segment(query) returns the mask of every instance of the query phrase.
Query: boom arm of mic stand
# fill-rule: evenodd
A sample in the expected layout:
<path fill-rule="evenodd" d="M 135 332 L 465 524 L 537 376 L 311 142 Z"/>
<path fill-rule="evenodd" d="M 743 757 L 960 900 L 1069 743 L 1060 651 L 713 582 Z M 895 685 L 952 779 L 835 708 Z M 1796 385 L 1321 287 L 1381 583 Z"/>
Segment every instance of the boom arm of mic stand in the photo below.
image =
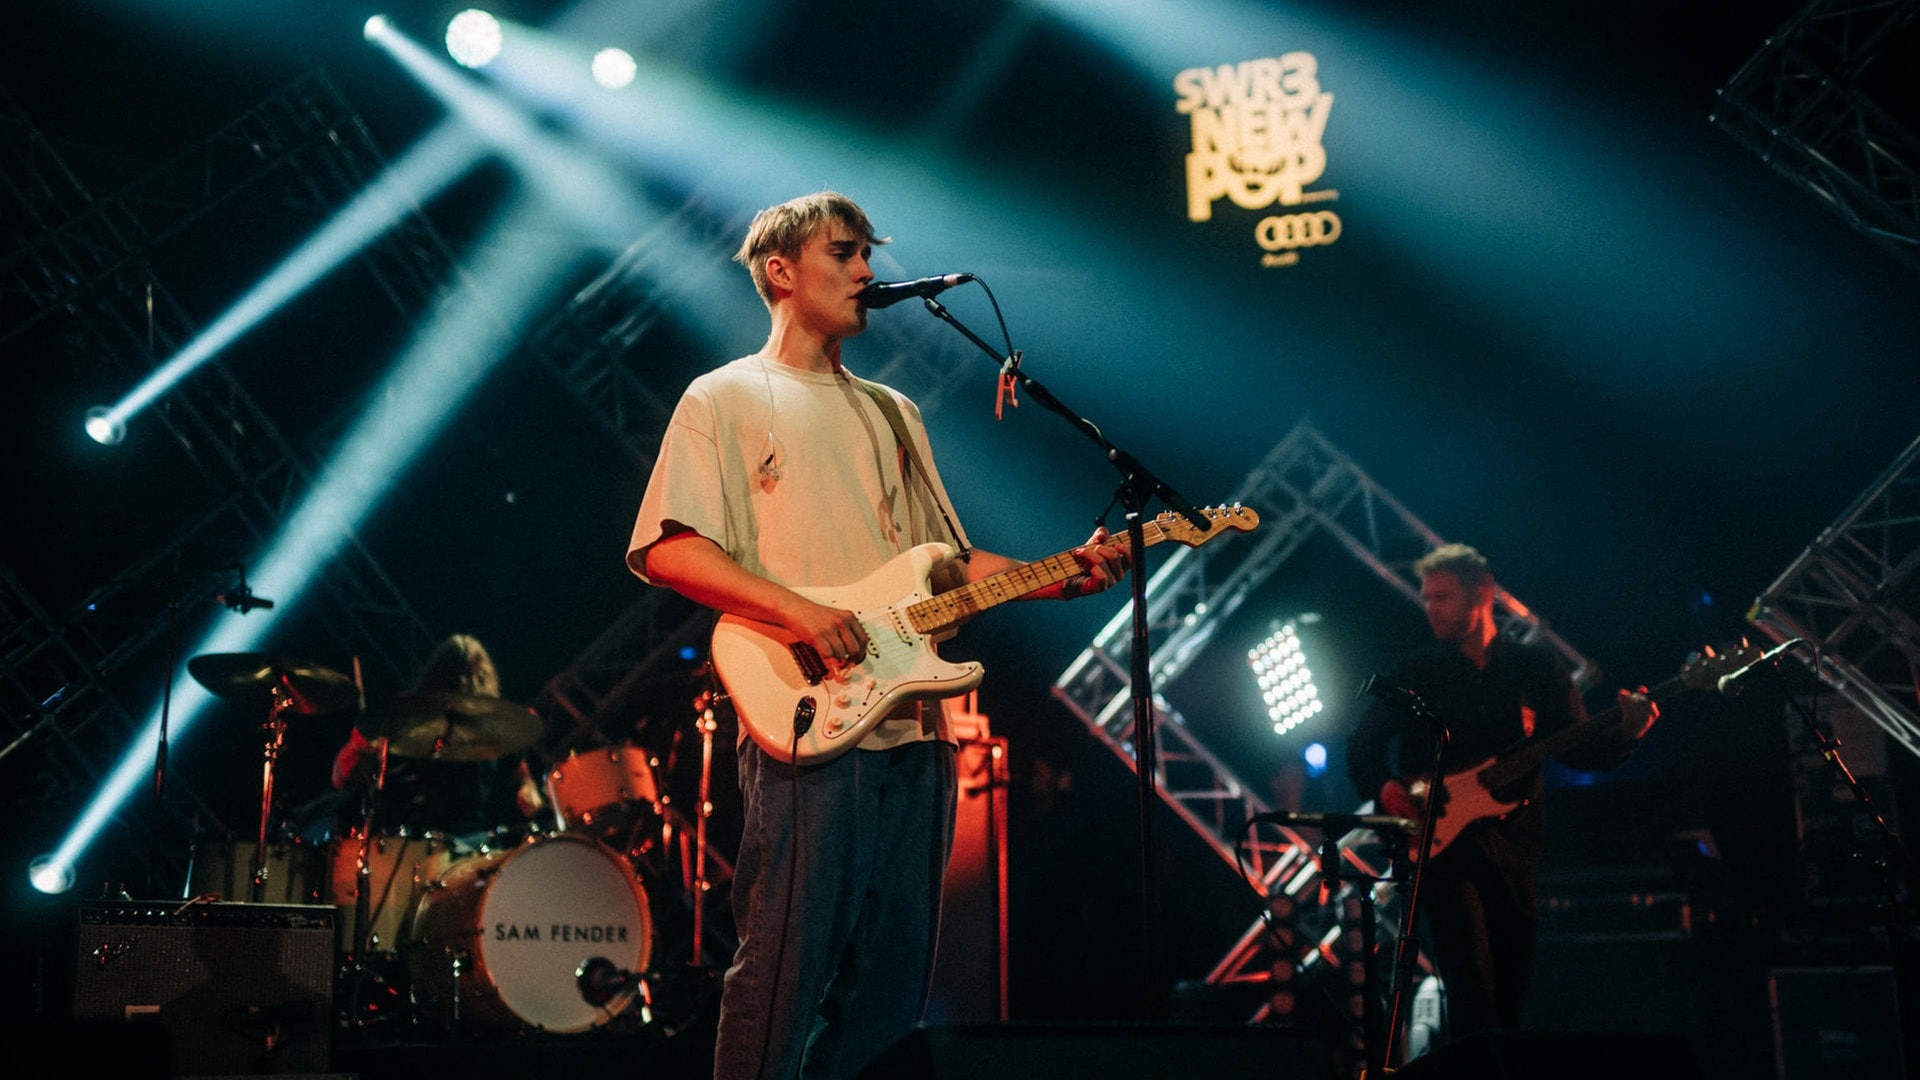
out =
<path fill-rule="evenodd" d="M 1210 530 L 1211 524 L 1190 502 L 1152 473 L 1129 453 L 1112 444 L 1094 423 L 1065 406 L 1042 384 L 1025 373 L 1020 366 L 1017 353 L 1012 357 L 1003 356 L 962 323 L 934 298 L 925 296 L 923 302 L 928 311 L 957 330 L 1016 380 L 1021 389 L 1033 400 L 1066 419 L 1074 427 L 1100 446 L 1106 457 L 1121 473 L 1127 491 L 1132 493 L 1131 506 L 1144 507 L 1147 501 L 1157 495 L 1202 532 Z"/>

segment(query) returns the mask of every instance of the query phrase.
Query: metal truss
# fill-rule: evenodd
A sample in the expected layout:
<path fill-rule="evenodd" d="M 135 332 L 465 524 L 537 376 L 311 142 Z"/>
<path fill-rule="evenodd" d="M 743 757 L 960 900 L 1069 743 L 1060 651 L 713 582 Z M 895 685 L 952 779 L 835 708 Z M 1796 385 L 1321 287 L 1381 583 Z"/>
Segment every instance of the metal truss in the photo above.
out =
<path fill-rule="evenodd" d="M 536 711 L 552 719 L 564 716 L 570 723 L 566 730 L 552 734 L 541 750 L 548 760 L 557 760 L 582 745 L 593 745 L 591 733 L 607 729 L 649 680 L 675 664 L 683 648 L 704 649 L 713 614 L 663 588 L 643 588 L 637 600 L 560 672 L 547 682 L 533 703 Z"/>
<path fill-rule="evenodd" d="M 165 241 L 256 183 L 283 176 L 319 211 L 343 204 L 377 176 L 385 165 L 363 126 L 325 75 L 315 70 L 184 153 L 111 197 L 95 198 L 11 99 L 0 98 L 8 154 L 0 160 L 0 191 L 11 205 L 8 250 L 0 259 L 0 300 L 10 315 L 0 342 L 47 317 L 64 317 L 103 356 L 119 360 L 132 382 L 194 337 L 194 322 L 158 279 L 149 257 Z M 189 544 L 247 559 L 269 540 L 315 480 L 314 454 L 292 445 L 224 366 L 215 362 L 171 391 L 146 414 L 165 427 L 206 484 L 207 506 L 167 545 L 114 577 L 64 614 L 44 612 L 14 573 L 0 574 L 7 599 L 0 681 L 11 731 L 7 753 L 45 736 L 62 749 L 65 762 L 90 776 L 124 749 L 132 718 L 109 689 L 109 679 L 168 632 L 174 611 L 205 605 L 225 582 L 169 574 L 168 565 Z M 315 584 L 333 602 L 318 613 L 329 636 L 381 669 L 401 677 L 433 643 L 426 626 L 357 537 L 352 535 Z M 365 253 L 361 259 L 399 310 L 410 313 L 453 272 L 453 260 L 433 228 L 415 216 Z"/>
<path fill-rule="evenodd" d="M 1792 17 L 1718 92 L 1719 102 L 1710 119 L 1791 181 L 1809 191 L 1857 229 L 1871 236 L 1909 265 L 1920 268 L 1920 139 L 1864 94 L 1862 75 L 1892 45 L 1920 10 L 1920 0 L 1814 0 Z"/>
<path fill-rule="evenodd" d="M 1291 835 L 1260 883 L 1265 910 L 1206 975 L 1207 985 L 1259 991 L 1249 1022 L 1260 1023 L 1308 1010 L 1307 995 L 1316 995 L 1353 1020 L 1351 1050 L 1361 1051 L 1358 1008 L 1363 986 L 1352 975 L 1365 960 L 1359 941 L 1363 889 L 1373 888 L 1376 899 L 1376 988 L 1384 1001 L 1388 995 L 1402 909 L 1397 888 L 1375 887 L 1390 856 L 1374 832 L 1356 828 L 1338 839 L 1342 878 L 1331 896 L 1323 895 L 1327 883 L 1312 846 Z M 1422 972 L 1434 973 L 1432 961 L 1423 954 L 1417 959 Z"/>
<path fill-rule="evenodd" d="M 242 192 L 278 174 L 292 178 L 316 210 L 334 207 L 356 193 L 385 166 L 364 126 L 323 70 L 314 69 L 174 158 L 109 195 L 95 198 L 66 164 L 55 146 L 7 94 L 0 93 L 0 194 L 7 208 L 0 216 L 0 303 L 8 317 L 0 327 L 1 345 L 58 312 L 89 308 L 130 295 L 133 286 L 151 279 L 146 257 L 190 226 L 213 214 Z M 452 262 L 434 231 L 416 213 L 397 223 L 390 242 L 368 250 L 363 260 L 396 303 L 406 307 L 439 286 Z"/>
<path fill-rule="evenodd" d="M 718 262 L 726 257 L 727 239 L 735 225 L 697 193 L 628 246 L 608 267 L 575 293 L 566 306 L 535 331 L 528 346 L 533 355 L 572 396 L 588 418 L 594 420 L 628 452 L 639 472 L 650 472 L 676 398 L 661 393 L 632 359 L 638 344 L 660 321 L 668 299 L 653 285 L 684 276 L 686 252 L 710 249 Z"/>
<path fill-rule="evenodd" d="M 1252 534 L 1224 536 L 1202 548 L 1180 548 L 1155 571 L 1146 588 L 1149 631 L 1156 643 L 1148 667 L 1156 688 L 1178 677 L 1246 598 L 1313 534 L 1322 530 L 1411 602 L 1419 603 L 1419 586 L 1411 566 L 1444 541 L 1303 419 L 1248 476 L 1233 500 L 1255 510 L 1263 520 Z M 1274 917 L 1285 933 L 1258 921 L 1210 975 L 1207 982 L 1228 985 L 1272 979 L 1275 971 L 1341 961 L 1320 942 L 1339 928 L 1319 903 L 1301 899 L 1302 884 L 1312 878 L 1314 849 L 1289 830 L 1244 835 L 1247 824 L 1270 807 L 1201 743 L 1181 716 L 1156 695 L 1160 795 L 1168 807 L 1244 877 L 1270 907 L 1287 909 Z M 1131 611 L 1120 611 L 1057 679 L 1053 693 L 1130 767 L 1138 768 L 1132 738 L 1130 658 Z M 1500 589 L 1495 596 L 1499 632 L 1512 639 L 1550 646 L 1566 660 L 1580 688 L 1598 681 L 1598 670 L 1520 601 Z M 1367 832 L 1343 840 L 1345 856 L 1369 875 L 1372 864 L 1356 845 L 1374 840 Z"/>
<path fill-rule="evenodd" d="M 1814 669 L 1819 677 L 1911 752 L 1920 754 L 1920 440 L 1915 441 L 1756 599 L 1747 619 L 1777 642 L 1800 637 L 1819 650 Z"/>

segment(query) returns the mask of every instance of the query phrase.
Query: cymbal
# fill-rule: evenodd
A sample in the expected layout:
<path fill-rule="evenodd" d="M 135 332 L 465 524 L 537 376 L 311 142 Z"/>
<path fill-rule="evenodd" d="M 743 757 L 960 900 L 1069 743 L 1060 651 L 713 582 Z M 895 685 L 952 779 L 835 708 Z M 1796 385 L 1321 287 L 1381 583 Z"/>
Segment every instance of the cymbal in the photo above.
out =
<path fill-rule="evenodd" d="M 359 689 L 348 676 L 309 662 L 260 653 L 204 654 L 188 660 L 188 670 L 195 680 L 216 696 L 239 702 L 267 707 L 277 687 L 291 698 L 287 711 L 302 715 L 323 715 L 355 707 L 359 700 Z"/>
<path fill-rule="evenodd" d="M 406 692 L 369 709 L 356 726 L 368 739 L 389 738 L 389 752 L 402 757 L 462 762 L 485 761 L 503 757 L 531 746 L 540 734 L 544 723 L 530 708 L 497 698 L 444 692 Z"/>

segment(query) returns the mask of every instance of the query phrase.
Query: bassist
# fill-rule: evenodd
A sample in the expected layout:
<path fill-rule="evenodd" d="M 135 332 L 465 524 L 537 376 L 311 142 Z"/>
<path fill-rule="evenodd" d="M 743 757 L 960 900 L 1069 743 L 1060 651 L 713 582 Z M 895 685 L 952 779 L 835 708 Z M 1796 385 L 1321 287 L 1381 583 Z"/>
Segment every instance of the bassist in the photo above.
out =
<path fill-rule="evenodd" d="M 1557 652 L 1499 635 L 1494 617 L 1496 585 L 1484 556 L 1464 544 L 1448 544 L 1432 551 L 1414 565 L 1434 641 L 1400 663 L 1393 675 L 1394 684 L 1417 695 L 1451 731 L 1443 784 L 1437 786 L 1441 814 L 1446 815 L 1452 790 L 1464 804 L 1473 792 L 1474 774 L 1455 771 L 1500 755 L 1524 740 L 1559 733 L 1588 721 L 1583 702 Z M 1513 811 L 1472 822 L 1443 850 L 1436 848 L 1424 880 L 1422 902 L 1427 934 L 1447 992 L 1447 1030 L 1450 1038 L 1485 1029 L 1518 1027 L 1532 963 L 1536 930 L 1534 866 L 1546 842 L 1542 775 L 1536 766 L 1493 795 L 1504 801 L 1520 800 Z M 1419 820 L 1427 793 L 1413 778 L 1425 779 L 1433 764 L 1434 734 L 1422 721 L 1390 703 L 1375 700 L 1357 723 L 1347 745 L 1348 775 L 1362 795 L 1377 793 L 1380 811 Z M 1619 724 L 1596 722 L 1593 736 L 1559 755 L 1572 768 L 1589 771 L 1619 765 L 1658 716 L 1657 706 L 1643 694 L 1621 691 Z"/>

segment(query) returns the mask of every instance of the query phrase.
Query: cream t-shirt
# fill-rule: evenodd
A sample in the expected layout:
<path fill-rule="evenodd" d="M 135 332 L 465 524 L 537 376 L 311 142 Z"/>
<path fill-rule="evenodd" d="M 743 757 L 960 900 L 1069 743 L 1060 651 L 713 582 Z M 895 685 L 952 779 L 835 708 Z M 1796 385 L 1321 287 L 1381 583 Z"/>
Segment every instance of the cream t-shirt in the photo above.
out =
<path fill-rule="evenodd" d="M 667 535 L 689 529 L 709 539 L 749 571 L 787 586 L 828 586 L 857 582 L 899 553 L 927 541 L 956 542 L 923 483 L 907 475 L 906 458 L 883 411 L 847 374 L 803 371 L 757 355 L 735 360 L 693 380 L 677 405 L 643 498 L 627 553 L 628 566 L 644 580 L 644 550 Z M 870 750 L 935 738 L 952 740 L 936 702 L 923 709 L 909 708 L 877 725 L 859 745 Z M 941 504 L 948 503 L 917 407 L 889 388 Z"/>

